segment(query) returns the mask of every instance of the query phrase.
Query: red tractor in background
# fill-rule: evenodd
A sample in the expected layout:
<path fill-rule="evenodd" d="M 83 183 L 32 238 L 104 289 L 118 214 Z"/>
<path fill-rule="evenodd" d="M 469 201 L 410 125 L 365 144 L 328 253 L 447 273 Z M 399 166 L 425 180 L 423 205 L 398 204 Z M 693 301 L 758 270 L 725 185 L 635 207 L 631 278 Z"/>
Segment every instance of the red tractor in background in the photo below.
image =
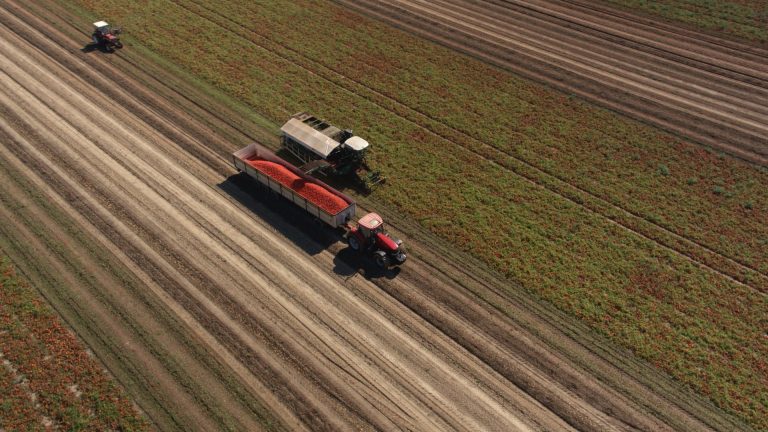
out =
<path fill-rule="evenodd" d="M 108 23 L 104 21 L 93 22 L 95 28 L 92 37 L 94 44 L 108 52 L 112 52 L 123 47 L 123 45 L 120 41 L 118 36 L 121 32 L 120 28 L 111 28 Z"/>
<path fill-rule="evenodd" d="M 383 219 L 377 213 L 370 213 L 359 219 L 357 227 L 348 227 L 347 241 L 350 248 L 356 251 L 363 251 L 373 255 L 377 265 L 382 268 L 387 268 L 391 265 L 399 265 L 405 262 L 406 255 L 403 249 L 401 240 L 392 238 L 384 229 Z"/>

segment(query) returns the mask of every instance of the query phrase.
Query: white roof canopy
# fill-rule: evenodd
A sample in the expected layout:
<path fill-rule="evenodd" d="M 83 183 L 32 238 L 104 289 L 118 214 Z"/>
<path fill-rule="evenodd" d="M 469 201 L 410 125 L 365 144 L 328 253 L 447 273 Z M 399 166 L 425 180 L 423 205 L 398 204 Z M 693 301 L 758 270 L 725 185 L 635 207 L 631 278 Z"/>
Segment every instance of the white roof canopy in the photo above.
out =
<path fill-rule="evenodd" d="M 93 24 L 96 28 L 105 27 L 103 26 L 108 26 L 108 23 L 104 21 L 98 21 L 93 23 Z"/>
<path fill-rule="evenodd" d="M 295 118 L 292 118 L 282 126 L 281 131 L 295 140 L 303 144 L 308 148 L 323 158 L 326 158 L 340 143 L 310 126 Z"/>

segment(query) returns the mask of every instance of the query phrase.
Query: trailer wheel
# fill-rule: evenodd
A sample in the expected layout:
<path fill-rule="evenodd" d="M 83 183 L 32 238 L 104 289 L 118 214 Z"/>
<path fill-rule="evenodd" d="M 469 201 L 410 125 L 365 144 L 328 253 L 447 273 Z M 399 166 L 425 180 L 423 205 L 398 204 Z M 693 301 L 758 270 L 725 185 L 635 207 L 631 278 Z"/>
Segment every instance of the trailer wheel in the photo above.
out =
<path fill-rule="evenodd" d="M 378 267 L 384 269 L 388 268 L 390 262 L 389 258 L 384 251 L 380 251 L 375 254 L 375 261 Z"/>
<path fill-rule="evenodd" d="M 359 240 L 356 235 L 352 234 L 349 234 L 347 241 L 350 248 L 355 251 L 359 251 L 360 249 L 360 244 Z"/>

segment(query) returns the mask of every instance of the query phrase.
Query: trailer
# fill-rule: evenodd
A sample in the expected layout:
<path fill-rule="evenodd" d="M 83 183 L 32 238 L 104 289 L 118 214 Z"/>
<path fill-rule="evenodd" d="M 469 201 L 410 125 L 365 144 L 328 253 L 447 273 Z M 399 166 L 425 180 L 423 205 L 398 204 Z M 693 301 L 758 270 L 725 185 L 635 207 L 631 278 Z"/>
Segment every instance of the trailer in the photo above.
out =
<path fill-rule="evenodd" d="M 273 153 L 261 145 L 254 143 L 232 154 L 233 165 L 239 171 L 245 173 L 270 190 L 280 195 L 308 213 L 333 228 L 341 228 L 351 249 L 373 256 L 377 265 L 383 268 L 404 263 L 406 256 L 401 240 L 391 237 L 384 229 L 383 219 L 377 213 L 369 213 L 359 219 L 355 226 L 349 222 L 355 217 L 356 205 L 353 199 L 303 171 Z"/>
<path fill-rule="evenodd" d="M 356 206 L 354 200 L 317 179 L 308 175 L 259 144 L 254 143 L 238 151 L 233 154 L 233 163 L 236 169 L 247 174 L 265 186 L 287 199 L 313 216 L 330 226 L 336 228 L 344 226 L 355 216 Z"/>

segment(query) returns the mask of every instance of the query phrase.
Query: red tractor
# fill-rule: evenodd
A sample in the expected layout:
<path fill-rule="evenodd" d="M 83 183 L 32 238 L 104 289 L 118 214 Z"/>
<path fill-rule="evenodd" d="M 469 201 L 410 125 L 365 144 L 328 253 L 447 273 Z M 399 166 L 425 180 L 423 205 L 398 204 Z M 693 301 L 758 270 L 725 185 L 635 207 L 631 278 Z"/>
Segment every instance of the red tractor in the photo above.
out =
<path fill-rule="evenodd" d="M 95 28 L 92 37 L 94 44 L 103 49 L 109 52 L 112 52 L 123 47 L 123 45 L 120 41 L 118 36 L 121 32 L 121 28 L 113 28 L 109 26 L 109 24 L 104 21 L 98 21 L 93 24 Z"/>
<path fill-rule="evenodd" d="M 357 227 L 350 227 L 347 235 L 347 239 L 350 249 L 357 251 L 363 251 L 373 255 L 377 265 L 382 268 L 387 268 L 391 265 L 399 265 L 405 262 L 406 255 L 403 249 L 401 240 L 392 238 L 384 229 L 383 219 L 377 213 L 370 213 L 359 219 Z"/>

